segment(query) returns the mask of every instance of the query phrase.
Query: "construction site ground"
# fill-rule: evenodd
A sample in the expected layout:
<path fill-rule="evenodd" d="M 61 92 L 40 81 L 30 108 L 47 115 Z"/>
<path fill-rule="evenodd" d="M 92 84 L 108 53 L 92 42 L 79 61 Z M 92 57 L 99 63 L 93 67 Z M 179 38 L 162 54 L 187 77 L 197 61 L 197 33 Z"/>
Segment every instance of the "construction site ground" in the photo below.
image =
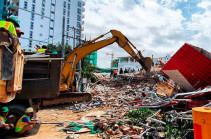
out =
<path fill-rule="evenodd" d="M 72 106 L 70 105 L 60 105 L 60 106 L 44 108 L 44 109 L 39 111 L 37 114 L 37 119 L 38 119 L 43 122 L 63 122 L 67 120 L 70 121 L 76 121 L 81 120 L 79 119 L 87 114 L 87 112 L 75 113 L 71 110 L 69 110 L 69 106 Z M 56 138 L 56 139 L 60 138 L 63 139 L 67 137 L 69 135 L 65 133 L 67 132 L 58 132 L 56 131 L 62 128 L 62 127 L 55 126 L 55 124 L 41 124 L 40 128 L 37 134 L 33 135 L 29 135 L 25 137 L 21 137 L 19 138 L 28 139 L 50 139 L 50 138 L 52 139 Z M 79 137 L 80 139 L 93 138 L 93 139 L 98 138 L 97 135 L 98 134 L 93 134 L 93 136 L 86 136 L 91 134 L 89 133 L 82 133 L 84 134 L 80 134 Z M 97 108 L 90 111 L 91 112 L 102 110 L 106 110 L 107 109 Z M 68 122 L 67 122 L 63 125 L 66 126 L 68 125 Z"/>

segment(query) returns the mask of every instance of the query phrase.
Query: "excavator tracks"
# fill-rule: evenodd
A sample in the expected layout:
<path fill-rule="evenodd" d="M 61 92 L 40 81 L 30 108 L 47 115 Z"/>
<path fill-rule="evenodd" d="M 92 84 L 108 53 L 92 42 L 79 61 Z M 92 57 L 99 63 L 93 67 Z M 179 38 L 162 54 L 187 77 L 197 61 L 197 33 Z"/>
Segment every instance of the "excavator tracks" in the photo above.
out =
<path fill-rule="evenodd" d="M 91 101 L 92 98 L 90 93 L 81 93 L 78 92 L 74 93 L 61 93 L 58 97 L 51 99 L 45 99 L 44 98 L 43 103 L 42 105 L 44 106 L 48 106 L 62 104 L 74 104 L 83 102 L 87 102 Z"/>

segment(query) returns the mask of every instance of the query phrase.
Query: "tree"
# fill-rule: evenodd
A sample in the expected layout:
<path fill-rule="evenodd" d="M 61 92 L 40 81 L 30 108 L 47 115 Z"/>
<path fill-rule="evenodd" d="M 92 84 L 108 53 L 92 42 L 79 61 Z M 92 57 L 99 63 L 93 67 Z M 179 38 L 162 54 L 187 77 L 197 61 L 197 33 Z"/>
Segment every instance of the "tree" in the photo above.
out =
<path fill-rule="evenodd" d="M 56 53 L 61 54 L 62 50 L 62 44 L 60 43 L 55 44 L 57 45 L 51 44 L 49 44 L 48 47 L 48 51 L 49 53 L 58 52 Z M 65 45 L 65 59 L 67 57 L 72 50 L 71 46 L 67 43 Z"/>
<path fill-rule="evenodd" d="M 95 82 L 97 80 L 95 76 L 94 77 L 93 73 L 100 72 L 98 68 L 96 67 L 94 67 L 85 60 L 84 60 L 83 64 L 84 64 L 82 69 L 82 73 L 83 77 L 85 77 L 91 79 L 91 81 Z"/>

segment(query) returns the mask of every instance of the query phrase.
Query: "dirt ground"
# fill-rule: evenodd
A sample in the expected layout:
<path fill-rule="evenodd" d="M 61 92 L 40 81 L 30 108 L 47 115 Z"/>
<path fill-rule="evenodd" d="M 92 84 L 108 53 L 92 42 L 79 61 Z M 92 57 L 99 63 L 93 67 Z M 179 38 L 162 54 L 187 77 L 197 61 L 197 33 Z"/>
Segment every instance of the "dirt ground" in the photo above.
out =
<path fill-rule="evenodd" d="M 43 122 L 62 122 L 67 121 L 69 122 L 65 122 L 64 126 L 59 127 L 54 124 L 41 124 L 41 125 L 37 134 L 33 135 L 32 134 L 27 136 L 28 137 L 20 137 L 23 139 L 27 138 L 28 139 L 65 139 L 68 135 L 72 136 L 71 135 L 64 132 L 56 132 L 63 127 L 67 126 L 70 121 L 80 121 L 81 118 L 91 112 L 102 110 L 101 111 L 103 110 L 99 108 L 88 111 L 90 112 L 85 112 L 75 113 L 71 110 L 67 109 L 70 107 L 66 106 L 60 106 L 60 108 L 48 108 L 41 110 L 37 113 L 37 119 L 38 119 Z M 96 139 L 100 137 L 97 137 L 97 134 L 83 133 L 84 134 L 79 134 L 79 139 L 84 139 L 91 138 Z"/>

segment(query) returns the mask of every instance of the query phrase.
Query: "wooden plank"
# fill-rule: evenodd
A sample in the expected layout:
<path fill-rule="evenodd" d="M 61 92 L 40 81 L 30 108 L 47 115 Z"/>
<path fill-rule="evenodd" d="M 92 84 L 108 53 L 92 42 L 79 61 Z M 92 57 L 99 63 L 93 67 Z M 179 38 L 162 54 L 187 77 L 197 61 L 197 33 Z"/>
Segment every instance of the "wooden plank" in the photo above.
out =
<path fill-rule="evenodd" d="M 15 69 L 13 78 L 14 79 L 8 82 L 7 91 L 10 92 L 16 93 L 16 92 L 21 90 L 22 88 L 22 84 L 23 72 L 24 60 L 23 53 L 22 55 L 21 50 L 19 46 L 17 50 L 17 51 L 14 55 L 15 58 L 13 60 L 15 61 L 13 61 L 15 64 L 14 63 Z"/>
<path fill-rule="evenodd" d="M 165 82 L 161 82 L 157 84 L 156 85 L 157 89 L 158 88 L 156 93 L 163 96 L 167 96 L 166 93 L 171 97 L 176 93 L 175 90 L 174 86 L 172 84 Z M 162 92 L 164 91 L 167 93 Z"/>

